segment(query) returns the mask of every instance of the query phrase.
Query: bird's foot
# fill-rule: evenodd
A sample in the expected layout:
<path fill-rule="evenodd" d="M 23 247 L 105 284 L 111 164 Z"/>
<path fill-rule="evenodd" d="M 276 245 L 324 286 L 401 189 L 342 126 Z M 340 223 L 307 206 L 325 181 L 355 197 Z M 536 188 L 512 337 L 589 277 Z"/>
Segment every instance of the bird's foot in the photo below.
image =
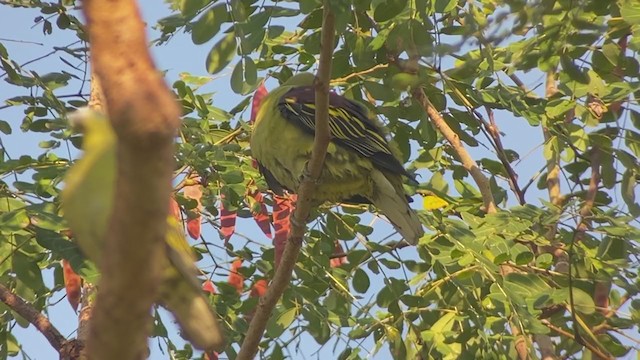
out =
<path fill-rule="evenodd" d="M 300 184 L 301 183 L 306 180 L 306 181 L 310 181 L 314 183 L 316 186 L 319 182 L 319 178 L 314 178 L 309 170 L 309 164 L 308 160 L 305 164 L 300 180 Z"/>

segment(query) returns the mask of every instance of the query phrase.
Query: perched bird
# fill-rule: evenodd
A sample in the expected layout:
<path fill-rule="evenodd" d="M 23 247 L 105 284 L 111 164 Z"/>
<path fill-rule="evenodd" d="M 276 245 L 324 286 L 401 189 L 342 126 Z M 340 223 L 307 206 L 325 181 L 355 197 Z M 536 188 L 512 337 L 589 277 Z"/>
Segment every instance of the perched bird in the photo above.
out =
<path fill-rule="evenodd" d="M 425 232 L 416 213 L 410 208 L 408 199 L 403 188 L 403 175 L 415 183 L 415 179 L 406 171 L 390 147 L 382 128 L 363 106 L 335 93 L 329 93 L 329 118 L 330 140 L 324 165 L 312 201 L 316 206 L 325 202 L 370 203 L 386 216 L 407 242 L 415 245 Z M 256 117 L 251 138 L 251 150 L 268 185 L 275 193 L 280 194 L 283 190 L 296 191 L 312 151 L 315 131 L 315 91 L 313 86 L 314 74 L 302 73 L 291 78 L 264 98 Z"/>
<path fill-rule="evenodd" d="M 83 145 L 84 155 L 69 170 L 65 177 L 65 187 L 62 193 L 62 207 L 64 215 L 72 230 L 74 239 L 86 256 L 100 267 L 100 260 L 115 191 L 117 138 L 108 120 L 99 114 L 90 110 L 78 111 L 72 119 L 84 133 Z M 173 313 L 182 330 L 183 336 L 192 342 L 195 347 L 207 350 L 222 350 L 225 346 L 225 339 L 216 314 L 205 297 L 197 278 L 198 271 L 195 265 L 195 258 L 185 237 L 180 221 L 169 215 L 165 245 L 167 257 L 158 302 Z"/>

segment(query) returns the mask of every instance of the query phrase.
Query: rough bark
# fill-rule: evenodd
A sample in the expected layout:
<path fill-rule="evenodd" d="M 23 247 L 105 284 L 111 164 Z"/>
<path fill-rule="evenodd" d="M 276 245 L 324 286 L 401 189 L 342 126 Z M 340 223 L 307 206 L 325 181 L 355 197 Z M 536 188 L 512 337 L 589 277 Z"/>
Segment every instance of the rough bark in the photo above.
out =
<path fill-rule="evenodd" d="M 88 356 L 92 359 L 141 359 L 146 357 L 148 336 L 151 329 L 151 306 L 157 297 L 160 271 L 164 254 L 161 243 L 165 233 L 173 165 L 173 142 L 179 122 L 179 108 L 152 61 L 148 50 L 144 24 L 134 0 L 117 0 L 109 1 L 87 0 L 82 3 L 89 33 L 92 67 L 100 82 L 109 118 L 118 137 L 116 194 L 101 264 L 101 282 L 92 317 L 88 342 Z"/>

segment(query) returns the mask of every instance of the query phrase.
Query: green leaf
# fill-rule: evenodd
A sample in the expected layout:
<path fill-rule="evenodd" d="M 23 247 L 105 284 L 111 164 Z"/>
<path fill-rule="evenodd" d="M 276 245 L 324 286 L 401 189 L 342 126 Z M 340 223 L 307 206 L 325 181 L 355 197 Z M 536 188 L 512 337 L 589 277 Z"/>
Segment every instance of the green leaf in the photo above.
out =
<path fill-rule="evenodd" d="M 305 313 L 305 317 L 308 322 L 309 320 L 309 325 L 306 329 L 319 344 L 325 344 L 331 337 L 331 328 L 329 327 L 329 323 L 326 318 L 326 315 L 324 316 L 317 310 Z"/>
<path fill-rule="evenodd" d="M 526 251 L 518 254 L 515 261 L 517 265 L 526 265 L 530 263 L 534 258 L 534 254 L 532 252 Z"/>
<path fill-rule="evenodd" d="M 1 120 L 0 121 L 0 132 L 5 133 L 3 134 L 10 135 L 12 132 L 12 130 L 10 125 L 7 121 Z"/>
<path fill-rule="evenodd" d="M 231 88 L 234 92 L 239 94 L 242 92 L 243 84 L 243 71 L 244 73 L 243 65 L 243 61 L 241 58 L 241 60 L 237 62 L 236 66 L 235 66 L 230 79 Z"/>
<path fill-rule="evenodd" d="M 533 274 L 510 273 L 505 276 L 504 283 L 505 288 L 525 298 L 532 297 L 537 297 L 538 294 L 550 290 L 551 288 L 540 276 Z"/>
<path fill-rule="evenodd" d="M 0 233 L 13 233 L 23 229 L 27 227 L 30 223 L 30 221 L 25 208 L 19 209 L 7 212 L 0 215 Z"/>
<path fill-rule="evenodd" d="M 0 64 L 1 62 L 3 68 L 7 74 L 9 82 L 14 84 L 19 83 L 21 78 L 19 74 L 17 73 L 16 68 L 13 63 L 14 62 L 9 61 L 4 58 L 0 58 Z"/>
<path fill-rule="evenodd" d="M 640 205 L 636 201 L 636 194 L 635 189 L 638 181 L 637 176 L 635 169 L 627 169 L 624 173 L 622 177 L 621 188 L 621 194 L 624 201 L 626 203 L 630 213 L 635 216 L 640 216 Z"/>
<path fill-rule="evenodd" d="M 386 101 L 392 101 L 397 98 L 397 94 L 393 90 L 393 89 L 382 84 L 375 82 L 369 81 L 365 81 L 364 84 L 365 89 L 377 100 Z"/>
<path fill-rule="evenodd" d="M 615 64 L 614 64 L 607 58 L 603 52 L 597 50 L 593 52 L 592 59 L 593 66 L 596 71 L 601 74 L 611 72 L 615 68 Z"/>
<path fill-rule="evenodd" d="M 627 130 L 626 132 L 625 130 L 625 145 L 631 149 L 636 157 L 640 157 L 640 135 L 636 132 L 631 130 Z"/>
<path fill-rule="evenodd" d="M 640 25 L 640 3 L 635 0 L 622 0 L 622 5 L 620 9 L 620 14 L 621 12 L 622 17 L 628 24 L 633 25 Z"/>
<path fill-rule="evenodd" d="M 573 304 L 576 310 L 586 315 L 591 314 L 595 312 L 595 304 L 593 298 L 589 294 L 582 290 L 578 288 L 574 287 L 572 290 L 573 294 Z"/>
<path fill-rule="evenodd" d="M 241 170 L 237 170 L 235 169 L 222 173 L 221 176 L 222 180 L 227 184 L 235 184 L 242 183 L 244 179 L 244 174 Z"/>
<path fill-rule="evenodd" d="M 64 29 L 62 30 L 69 28 L 70 24 L 71 24 L 70 19 L 65 13 L 61 13 L 58 17 L 56 21 L 56 25 L 57 25 L 59 29 Z"/>
<path fill-rule="evenodd" d="M 368 46 L 370 50 L 375 51 L 376 51 L 383 47 L 392 29 L 392 27 L 388 28 L 386 28 L 381 30 L 374 39 L 370 42 Z"/>
<path fill-rule="evenodd" d="M 223 23 L 229 20 L 226 4 L 222 3 L 214 6 L 201 15 L 193 25 L 191 31 L 192 40 L 195 45 L 204 44 L 215 36 L 219 31 Z"/>
<path fill-rule="evenodd" d="M 32 254 L 28 255 L 19 249 L 12 255 L 12 265 L 18 279 L 35 292 L 39 292 L 44 288 L 44 284 L 41 271 L 38 265 L 38 261 Z"/>
<path fill-rule="evenodd" d="M 271 317 L 267 325 L 266 331 L 266 335 L 272 338 L 277 338 L 288 328 L 298 315 L 297 307 L 293 307 L 283 311 L 278 314 Z"/>
<path fill-rule="evenodd" d="M 546 115 L 551 119 L 555 119 L 561 117 L 570 110 L 574 109 L 576 105 L 575 101 L 571 101 L 564 99 L 553 99 L 546 104 L 545 111 Z"/>
<path fill-rule="evenodd" d="M 306 16 L 299 25 L 300 28 L 305 29 L 317 29 L 321 27 L 322 23 L 323 12 L 322 9 L 316 9 Z"/>
<path fill-rule="evenodd" d="M 399 14 L 405 9 L 407 4 L 407 0 L 389 0 L 380 3 L 375 9 L 374 12 L 374 17 L 375 21 L 379 22 L 383 22 L 389 20 L 393 18 Z"/>
<path fill-rule="evenodd" d="M 402 266 L 401 265 L 399 262 L 388 259 L 385 259 L 383 258 L 379 260 L 381 264 L 382 264 L 388 268 L 391 269 L 398 269 Z"/>
<path fill-rule="evenodd" d="M 209 1 L 207 0 L 183 0 L 180 9 L 181 13 L 186 16 L 192 16 L 194 15 L 205 6 L 206 6 Z"/>
<path fill-rule="evenodd" d="M 215 74 L 223 70 L 231 61 L 235 55 L 236 51 L 236 41 L 234 32 L 231 32 L 213 46 L 207 57 L 205 64 L 208 72 L 211 74 Z"/>
<path fill-rule="evenodd" d="M 583 152 L 588 148 L 589 144 L 589 139 L 587 134 L 583 128 L 576 124 L 570 123 L 566 125 L 569 132 L 569 139 L 577 149 Z"/>
<path fill-rule="evenodd" d="M 451 329 L 455 323 L 454 319 L 456 315 L 454 312 L 446 312 L 432 325 L 430 330 L 436 334 L 440 334 L 443 341 L 445 337 L 441 335 L 445 332 L 452 330 Z"/>
<path fill-rule="evenodd" d="M 307 14 L 310 13 L 322 4 L 322 1 L 318 0 L 301 0 L 298 2 L 300 9 L 300 10 L 303 14 Z"/>
<path fill-rule="evenodd" d="M 454 9 L 458 4 L 458 0 L 436 0 L 435 3 L 435 11 L 439 13 L 445 13 L 450 11 Z"/>
<path fill-rule="evenodd" d="M 252 58 L 248 57 L 244 57 L 245 64 L 244 65 L 244 78 L 246 83 L 251 85 L 256 84 L 257 80 L 257 68 Z"/>
<path fill-rule="evenodd" d="M 360 268 L 357 268 L 354 273 L 352 283 L 354 290 L 359 293 L 366 293 L 370 286 L 370 280 L 368 276 L 365 271 Z"/>
<path fill-rule="evenodd" d="M 271 13 L 270 14 L 270 16 L 275 17 L 293 17 L 299 15 L 300 13 L 299 11 L 294 9 L 278 6 L 265 6 L 264 8 L 265 12 Z"/>
<path fill-rule="evenodd" d="M 609 260 L 624 260 L 627 256 L 629 250 L 627 246 L 627 242 L 623 239 L 619 237 L 615 237 L 605 236 L 598 247 L 598 257 L 602 259 Z"/>
<path fill-rule="evenodd" d="M 230 110 L 229 111 L 230 114 L 235 115 L 245 110 L 250 103 L 251 103 L 252 97 L 250 96 L 243 99 L 243 100 Z"/>
<path fill-rule="evenodd" d="M 582 69 L 575 65 L 572 59 L 568 56 L 561 56 L 561 62 L 564 72 L 568 75 L 570 79 L 577 81 L 577 82 L 586 84 L 589 83 L 589 79 L 586 73 Z"/>

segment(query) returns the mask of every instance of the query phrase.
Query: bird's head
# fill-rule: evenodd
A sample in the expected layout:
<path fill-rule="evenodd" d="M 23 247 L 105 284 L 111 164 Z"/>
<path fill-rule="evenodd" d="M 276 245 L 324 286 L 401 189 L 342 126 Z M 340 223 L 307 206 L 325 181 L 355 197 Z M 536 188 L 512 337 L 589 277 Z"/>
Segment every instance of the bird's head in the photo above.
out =
<path fill-rule="evenodd" d="M 283 86 L 309 86 L 313 85 L 314 80 L 316 76 L 312 73 L 307 72 L 303 72 L 295 75 L 290 78 L 284 83 L 283 82 Z"/>

